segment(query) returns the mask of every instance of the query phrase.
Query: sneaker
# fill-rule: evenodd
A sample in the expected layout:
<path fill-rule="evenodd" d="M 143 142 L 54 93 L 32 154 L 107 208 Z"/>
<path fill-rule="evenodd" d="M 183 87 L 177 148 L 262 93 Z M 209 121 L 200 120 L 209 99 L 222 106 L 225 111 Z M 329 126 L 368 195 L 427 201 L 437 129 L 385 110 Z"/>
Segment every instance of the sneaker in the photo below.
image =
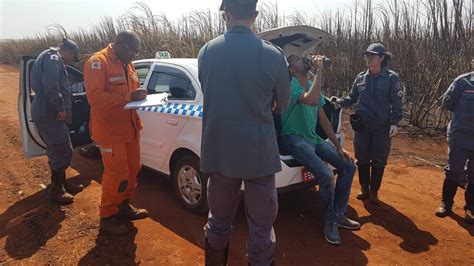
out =
<path fill-rule="evenodd" d="M 452 212 L 451 206 L 449 206 L 443 202 L 442 202 L 440 207 L 436 210 L 435 215 L 439 217 L 445 217 L 451 214 Z"/>
<path fill-rule="evenodd" d="M 464 221 L 470 224 L 474 224 L 474 212 L 472 210 L 468 209 L 465 212 L 465 216 Z"/>
<path fill-rule="evenodd" d="M 130 229 L 124 224 L 119 221 L 115 215 L 114 216 L 105 218 L 100 218 L 100 222 L 99 231 L 113 235 L 125 235 L 129 233 Z"/>
<path fill-rule="evenodd" d="M 356 230 L 360 228 L 360 226 L 361 226 L 359 222 L 352 220 L 344 216 L 339 216 L 337 222 L 337 227 L 343 228 L 351 230 Z"/>
<path fill-rule="evenodd" d="M 125 219 L 132 221 L 137 220 L 144 219 L 148 217 L 148 211 L 145 209 L 139 209 L 129 204 L 129 200 L 125 200 L 120 206 L 119 204 L 119 211 L 116 215 L 117 217 Z"/>
<path fill-rule="evenodd" d="M 325 223 L 323 228 L 323 232 L 325 236 L 325 240 L 329 243 L 335 245 L 339 245 L 341 244 L 341 240 L 339 232 L 336 224 L 326 223 Z"/>

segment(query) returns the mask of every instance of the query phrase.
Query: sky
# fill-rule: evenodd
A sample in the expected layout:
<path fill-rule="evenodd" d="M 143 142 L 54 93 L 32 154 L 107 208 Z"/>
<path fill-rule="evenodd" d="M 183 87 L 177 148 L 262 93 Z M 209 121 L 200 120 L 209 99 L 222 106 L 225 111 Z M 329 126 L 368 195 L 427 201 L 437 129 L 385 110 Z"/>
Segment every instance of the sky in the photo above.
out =
<path fill-rule="evenodd" d="M 155 14 L 160 14 L 164 13 L 169 19 L 176 19 L 183 15 L 192 11 L 203 10 L 218 10 L 221 0 L 102 0 L 0 0 L 0 39 L 14 39 L 26 37 L 33 37 L 38 33 L 42 33 L 46 32 L 49 26 L 56 23 L 65 27 L 67 31 L 71 32 L 80 29 L 88 30 L 93 25 L 98 23 L 105 16 L 109 16 L 115 19 L 131 9 L 136 2 L 142 2 L 148 5 Z M 353 0 L 260 0 L 259 2 L 277 2 L 280 10 L 285 10 L 285 13 L 290 13 L 295 10 L 302 11 L 309 15 L 318 13 L 327 10 L 342 8 L 352 5 Z"/>

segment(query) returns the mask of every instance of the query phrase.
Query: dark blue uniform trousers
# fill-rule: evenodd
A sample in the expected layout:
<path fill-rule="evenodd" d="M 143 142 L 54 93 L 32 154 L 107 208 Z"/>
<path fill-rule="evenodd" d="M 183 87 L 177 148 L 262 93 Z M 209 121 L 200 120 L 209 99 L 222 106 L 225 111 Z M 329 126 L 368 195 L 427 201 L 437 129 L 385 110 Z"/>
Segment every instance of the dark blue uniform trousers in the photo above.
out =
<path fill-rule="evenodd" d="M 391 144 L 391 139 L 389 135 L 389 127 L 380 127 L 376 126 L 378 127 L 366 128 L 361 131 L 354 131 L 354 142 L 355 156 L 359 164 L 370 165 L 374 167 L 384 167 L 387 163 L 388 157 L 390 152 Z"/>
<path fill-rule="evenodd" d="M 274 260 L 275 244 L 276 240 L 273 228 L 273 222 L 275 221 L 278 209 L 278 205 L 277 194 L 275 186 L 275 175 L 262 177 L 241 179 L 228 177 L 217 173 L 212 173 L 209 178 L 207 191 L 209 208 L 208 222 L 205 227 L 205 235 L 210 246 L 216 250 L 222 250 L 227 247 L 232 230 L 232 225 L 239 203 L 239 197 L 242 181 L 244 182 L 245 190 L 245 211 L 247 219 L 249 234 L 247 242 L 247 260 L 250 265 L 269 265 Z"/>
<path fill-rule="evenodd" d="M 389 133 L 390 126 L 384 126 L 366 125 L 366 128 L 361 131 L 354 131 L 354 137 L 353 144 L 359 172 L 359 182 L 362 187 L 368 188 L 370 184 L 370 189 L 376 192 L 380 187 L 382 181 L 384 169 L 387 163 L 391 145 L 391 140 Z"/>
<path fill-rule="evenodd" d="M 474 151 L 454 144 L 449 142 L 448 153 L 448 163 L 445 169 L 445 180 L 448 181 L 448 179 L 452 183 L 461 183 L 466 176 L 468 184 L 465 194 L 466 208 L 474 209 Z M 442 193 L 447 195 L 443 195 L 445 203 L 451 206 L 456 192 L 455 188 L 451 191 L 453 192 L 447 191 L 449 193 Z"/>
<path fill-rule="evenodd" d="M 448 149 L 448 163 L 445 169 L 445 177 L 453 181 L 460 182 L 465 176 L 469 184 L 474 184 L 474 150 L 470 150 L 450 143 Z"/>
<path fill-rule="evenodd" d="M 62 121 L 54 120 L 55 121 L 34 122 L 40 134 L 47 146 L 48 163 L 52 171 L 62 171 L 66 170 L 69 166 L 71 162 L 72 158 L 72 147 L 68 128 L 66 122 Z"/>

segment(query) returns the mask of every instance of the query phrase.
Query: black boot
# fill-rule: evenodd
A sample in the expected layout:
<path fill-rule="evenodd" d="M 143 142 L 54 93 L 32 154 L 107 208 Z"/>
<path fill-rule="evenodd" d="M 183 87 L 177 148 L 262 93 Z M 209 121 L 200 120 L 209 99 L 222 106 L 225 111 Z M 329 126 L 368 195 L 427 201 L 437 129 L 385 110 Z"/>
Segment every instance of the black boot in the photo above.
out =
<path fill-rule="evenodd" d="M 358 164 L 359 182 L 361 186 L 361 190 L 358 194 L 356 198 L 360 200 L 363 200 L 368 198 L 369 189 L 370 175 L 370 165 L 362 164 Z"/>
<path fill-rule="evenodd" d="M 208 266 L 223 266 L 227 265 L 228 249 L 229 245 L 226 246 L 223 250 L 219 250 L 219 251 L 212 248 L 208 242 L 207 238 L 206 237 L 205 250 L 205 265 Z"/>
<path fill-rule="evenodd" d="M 145 209 L 139 209 L 133 206 L 129 203 L 129 199 L 127 199 L 122 202 L 119 206 L 119 212 L 115 215 L 120 218 L 125 219 L 132 221 L 137 220 L 144 219 L 148 217 L 148 211 Z"/>
<path fill-rule="evenodd" d="M 468 184 L 466 188 L 465 195 L 466 206 L 465 207 L 465 217 L 464 219 L 467 223 L 474 224 L 474 184 Z"/>
<path fill-rule="evenodd" d="M 441 217 L 445 217 L 452 213 L 452 210 L 453 200 L 457 190 L 458 184 L 457 182 L 449 179 L 445 179 L 443 184 L 442 193 L 442 201 L 441 205 L 437 210 L 435 213 L 436 216 Z"/>
<path fill-rule="evenodd" d="M 69 181 L 66 179 L 64 183 L 64 188 L 66 191 L 67 192 L 71 194 L 76 194 L 82 191 L 83 191 L 84 187 L 82 184 L 73 184 Z"/>
<path fill-rule="evenodd" d="M 385 167 L 372 167 L 370 183 L 370 187 L 369 198 L 370 203 L 377 205 L 379 204 L 378 193 L 379 190 L 382 182 Z"/>
<path fill-rule="evenodd" d="M 65 175 L 65 171 L 52 171 L 51 178 L 52 182 L 50 190 L 50 195 L 49 193 L 50 200 L 61 204 L 68 204 L 72 203 L 74 199 L 72 195 L 65 191 L 64 187 Z"/>

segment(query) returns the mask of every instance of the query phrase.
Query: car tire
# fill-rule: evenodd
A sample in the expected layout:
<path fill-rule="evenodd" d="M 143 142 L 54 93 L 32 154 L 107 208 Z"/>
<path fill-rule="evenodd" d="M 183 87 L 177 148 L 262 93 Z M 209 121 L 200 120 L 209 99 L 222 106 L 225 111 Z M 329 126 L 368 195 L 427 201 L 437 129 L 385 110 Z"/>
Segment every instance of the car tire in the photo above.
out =
<path fill-rule="evenodd" d="M 87 146 L 79 149 L 79 153 L 84 157 L 91 159 L 95 159 L 100 158 L 100 149 L 96 146 Z"/>
<path fill-rule="evenodd" d="M 174 184 L 175 192 L 177 197 L 184 207 L 187 210 L 193 213 L 200 214 L 208 212 L 207 197 L 207 186 L 208 176 L 202 173 L 199 166 L 199 158 L 194 155 L 184 155 L 176 161 L 173 167 L 172 174 L 172 179 Z"/>

